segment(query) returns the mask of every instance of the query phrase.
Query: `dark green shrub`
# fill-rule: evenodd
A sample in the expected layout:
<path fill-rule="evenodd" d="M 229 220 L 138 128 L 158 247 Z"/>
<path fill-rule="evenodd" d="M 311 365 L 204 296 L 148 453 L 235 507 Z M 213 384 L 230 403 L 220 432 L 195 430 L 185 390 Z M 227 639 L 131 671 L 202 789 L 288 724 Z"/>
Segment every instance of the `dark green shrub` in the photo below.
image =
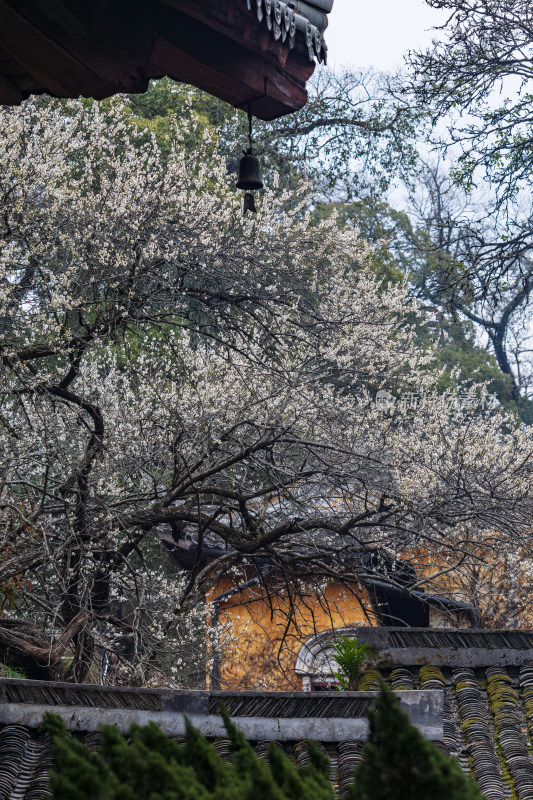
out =
<path fill-rule="evenodd" d="M 333 800 L 333 791 L 328 779 L 329 759 L 309 742 L 310 765 L 298 771 L 272 743 L 268 752 L 269 763 L 257 757 L 242 733 L 231 722 L 226 712 L 222 712 L 228 735 L 232 743 L 233 763 L 229 764 L 219 757 L 212 745 L 188 722 L 184 745 L 179 744 L 164 734 L 152 723 L 144 727 L 134 725 L 129 729 L 129 743 L 114 726 L 102 726 L 103 742 L 100 756 L 69 735 L 61 719 L 53 714 L 45 714 L 44 726 L 53 736 L 55 751 L 54 769 L 50 775 L 54 800 Z"/>
<path fill-rule="evenodd" d="M 481 800 L 483 796 L 479 792 L 477 785 L 466 777 L 456 761 L 447 757 L 430 742 L 425 739 L 404 713 L 392 691 L 382 684 L 379 697 L 369 712 L 370 734 L 363 751 L 363 758 L 355 774 L 355 782 L 350 788 L 348 795 L 349 800 Z"/>
<path fill-rule="evenodd" d="M 312 742 L 308 742 L 310 764 L 299 771 L 272 742 L 268 751 L 268 762 L 257 758 L 251 746 L 222 709 L 226 729 L 232 744 L 233 762 L 229 764 L 218 756 L 213 746 L 188 722 L 184 745 L 164 735 L 153 722 L 144 728 L 133 724 L 127 741 L 114 726 L 102 726 L 103 742 L 101 754 L 93 752 L 69 734 L 60 718 L 52 714 L 45 715 L 45 727 L 53 736 L 55 748 L 55 769 L 50 773 L 54 800 L 334 800 L 329 778 L 329 760 Z M 379 697 L 370 713 L 370 736 L 364 747 L 362 760 L 348 793 L 349 800 L 482 800 L 476 785 L 465 776 L 457 763 L 446 757 L 413 726 L 390 690 L 383 685 Z"/>

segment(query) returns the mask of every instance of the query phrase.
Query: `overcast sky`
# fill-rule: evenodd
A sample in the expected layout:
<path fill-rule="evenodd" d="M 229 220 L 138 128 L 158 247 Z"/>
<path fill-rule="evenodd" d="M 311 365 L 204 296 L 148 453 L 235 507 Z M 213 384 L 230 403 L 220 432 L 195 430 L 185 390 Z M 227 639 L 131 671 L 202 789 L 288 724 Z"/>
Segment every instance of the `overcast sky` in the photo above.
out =
<path fill-rule="evenodd" d="M 329 50 L 329 63 L 333 66 L 352 66 L 359 67 L 372 66 L 380 70 L 392 70 L 402 64 L 402 56 L 407 50 L 424 46 L 430 44 L 432 36 L 430 29 L 445 20 L 443 13 L 429 8 L 423 0 L 334 0 L 333 10 L 329 16 L 329 26 L 326 32 L 326 40 Z"/>

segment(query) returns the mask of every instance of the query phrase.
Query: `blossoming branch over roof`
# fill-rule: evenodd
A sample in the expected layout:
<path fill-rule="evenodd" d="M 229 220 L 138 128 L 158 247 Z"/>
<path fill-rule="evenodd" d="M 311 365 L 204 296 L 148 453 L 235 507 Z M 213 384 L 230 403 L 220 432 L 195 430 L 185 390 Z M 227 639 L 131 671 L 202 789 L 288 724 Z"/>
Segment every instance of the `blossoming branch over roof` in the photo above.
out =
<path fill-rule="evenodd" d="M 150 79 L 166 76 L 195 85 L 239 108 L 251 101 L 253 114 L 264 119 L 273 119 L 301 108 L 307 100 L 305 85 L 315 66 L 315 60 L 324 61 L 327 52 L 322 35 L 334 0 L 194 0 L 138 0 L 134 3 L 98 3 L 82 0 L 72 2 L 37 0 L 21 4 L 15 0 L 0 0 L 0 104 L 16 104 L 31 95 L 46 93 L 59 97 L 89 96 L 98 99 L 120 92 L 144 92 Z"/>

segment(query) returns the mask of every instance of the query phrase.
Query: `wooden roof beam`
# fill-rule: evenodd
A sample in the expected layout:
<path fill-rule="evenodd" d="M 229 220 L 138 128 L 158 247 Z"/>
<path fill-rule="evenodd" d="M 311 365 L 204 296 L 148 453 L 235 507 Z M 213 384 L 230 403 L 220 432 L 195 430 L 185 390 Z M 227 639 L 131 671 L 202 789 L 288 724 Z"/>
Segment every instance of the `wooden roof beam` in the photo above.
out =
<path fill-rule="evenodd" d="M 302 107 L 306 103 L 305 79 L 311 75 L 315 65 L 294 52 L 288 54 L 287 65 L 291 62 L 292 71 L 302 75 L 301 82 L 288 75 L 289 69 L 284 70 L 274 56 L 267 60 L 268 53 L 262 56 L 233 41 L 230 50 L 226 37 L 196 20 L 175 10 L 165 9 L 161 6 L 155 16 L 159 38 L 152 54 L 150 68 L 154 78 L 165 73 L 178 80 L 191 83 L 216 95 L 233 105 L 243 105 L 243 100 L 258 98 L 265 93 L 265 78 L 266 82 L 266 96 L 253 103 L 252 112 L 261 119 L 272 119 Z"/>
<path fill-rule="evenodd" d="M 272 119 L 302 108 L 307 99 L 305 84 L 314 69 L 314 61 L 301 37 L 296 37 L 299 47 L 288 36 L 286 15 L 284 30 L 273 33 L 249 11 L 246 0 L 116 0 L 106 4 L 90 0 L 0 0 L 0 104 L 15 104 L 32 94 L 48 93 L 58 97 L 88 96 L 98 99 L 120 92 L 144 92 L 150 79 L 167 76 L 190 83 L 240 108 L 253 101 L 253 113 L 264 119 Z"/>
<path fill-rule="evenodd" d="M 0 104 L 19 104 L 23 99 L 23 95 L 21 89 L 5 75 L 0 74 Z"/>
<path fill-rule="evenodd" d="M 92 92 L 101 82 L 96 75 L 77 60 L 67 51 L 30 23 L 4 0 L 0 0 L 0 46 L 40 83 L 46 86 L 50 91 L 58 96 L 71 96 L 76 90 L 83 94 Z"/>

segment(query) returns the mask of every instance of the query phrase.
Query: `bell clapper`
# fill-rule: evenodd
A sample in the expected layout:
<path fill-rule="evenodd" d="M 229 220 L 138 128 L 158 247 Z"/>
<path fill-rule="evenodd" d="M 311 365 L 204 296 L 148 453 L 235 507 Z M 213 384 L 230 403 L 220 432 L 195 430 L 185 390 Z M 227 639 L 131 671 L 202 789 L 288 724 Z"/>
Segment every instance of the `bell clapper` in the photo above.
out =
<path fill-rule="evenodd" d="M 248 191 L 244 196 L 244 212 L 250 211 L 256 213 L 257 210 L 255 204 L 254 196 Z"/>

